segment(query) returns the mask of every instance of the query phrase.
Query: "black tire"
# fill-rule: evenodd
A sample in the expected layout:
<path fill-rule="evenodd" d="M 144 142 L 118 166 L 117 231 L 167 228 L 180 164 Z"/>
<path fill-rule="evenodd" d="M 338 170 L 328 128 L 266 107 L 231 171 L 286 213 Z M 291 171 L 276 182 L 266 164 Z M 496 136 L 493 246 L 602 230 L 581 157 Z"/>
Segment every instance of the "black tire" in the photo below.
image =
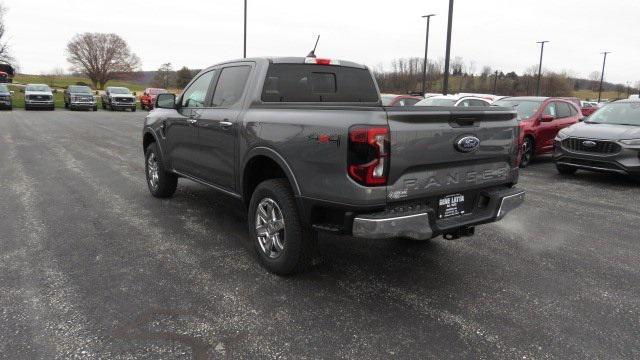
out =
<path fill-rule="evenodd" d="M 107 110 L 107 107 L 104 101 L 100 102 L 102 103 L 102 108 L 103 110 Z"/>
<path fill-rule="evenodd" d="M 52 106 L 48 109 L 50 111 L 54 111 L 55 110 L 55 106 L 56 105 Z"/>
<path fill-rule="evenodd" d="M 68 109 L 69 107 L 69 105 L 66 101 L 64 104 L 64 108 Z"/>
<path fill-rule="evenodd" d="M 271 179 L 260 183 L 255 190 L 250 201 L 248 216 L 248 225 L 250 237 L 257 255 L 262 266 L 269 271 L 278 275 L 287 275 L 301 272 L 311 266 L 317 257 L 317 233 L 303 225 L 291 187 L 286 179 Z M 283 221 L 283 229 L 271 232 L 283 238 L 279 242 L 283 245 L 279 250 L 274 243 L 266 244 L 258 237 L 256 228 L 258 220 L 258 206 L 271 200 L 277 205 L 276 209 Z M 277 255 L 273 256 L 273 249 L 277 250 Z M 272 228 L 264 231 L 270 231 L 276 228 Z M 270 250 L 263 250 L 264 246 Z"/>
<path fill-rule="evenodd" d="M 132 112 L 136 112 L 136 107 L 132 107 L 131 110 Z"/>
<path fill-rule="evenodd" d="M 557 171 L 562 175 L 572 175 L 576 173 L 577 169 L 573 167 L 568 166 L 559 164 L 556 164 Z"/>
<path fill-rule="evenodd" d="M 176 175 L 169 172 L 164 167 L 157 144 L 154 142 L 149 145 L 145 151 L 145 167 L 146 181 L 150 192 L 154 197 L 161 198 L 166 198 L 170 197 L 175 193 L 177 186 L 178 178 Z M 152 180 L 152 171 L 150 171 L 150 159 L 152 156 L 157 167 L 157 182 Z"/>
<path fill-rule="evenodd" d="M 25 109 L 24 107 L 25 111 L 29 111 L 32 109 L 27 105 L 25 103 Z"/>
<path fill-rule="evenodd" d="M 93 107 L 92 110 L 95 112 L 98 110 L 97 105 Z"/>
<path fill-rule="evenodd" d="M 533 158 L 534 154 L 535 147 L 534 140 L 530 137 L 525 137 L 524 142 L 524 147 L 520 161 L 520 168 L 524 168 L 528 166 Z"/>

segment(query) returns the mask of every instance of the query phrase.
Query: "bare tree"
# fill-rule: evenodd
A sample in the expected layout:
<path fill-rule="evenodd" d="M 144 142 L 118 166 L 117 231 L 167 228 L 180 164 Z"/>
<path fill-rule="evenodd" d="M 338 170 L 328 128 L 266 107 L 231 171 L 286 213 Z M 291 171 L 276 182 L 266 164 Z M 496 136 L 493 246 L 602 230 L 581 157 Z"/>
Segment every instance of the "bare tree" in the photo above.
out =
<path fill-rule="evenodd" d="M 66 51 L 67 59 L 72 66 L 72 71 L 82 73 L 88 77 L 93 84 L 94 88 L 102 89 L 109 80 L 113 79 L 115 73 L 135 71 L 139 67 L 140 61 L 137 55 L 132 52 L 126 42 L 122 38 L 115 34 L 95 33 L 83 33 L 77 35 L 68 43 Z"/>
<path fill-rule="evenodd" d="M 4 23 L 4 16 L 7 10 L 7 8 L 0 2 L 0 63 L 12 63 L 14 60 L 9 51 L 9 47 L 6 38 L 6 29 Z"/>

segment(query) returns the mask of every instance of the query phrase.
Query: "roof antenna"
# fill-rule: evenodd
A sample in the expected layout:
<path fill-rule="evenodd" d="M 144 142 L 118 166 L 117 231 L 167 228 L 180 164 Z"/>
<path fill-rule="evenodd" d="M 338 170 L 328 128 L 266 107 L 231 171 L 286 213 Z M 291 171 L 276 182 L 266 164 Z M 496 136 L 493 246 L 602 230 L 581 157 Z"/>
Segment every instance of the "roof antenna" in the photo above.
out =
<path fill-rule="evenodd" d="M 307 56 L 307 57 L 312 58 L 316 58 L 315 51 L 317 47 L 319 41 L 320 35 L 318 35 L 317 38 L 315 45 L 313 49 Z"/>

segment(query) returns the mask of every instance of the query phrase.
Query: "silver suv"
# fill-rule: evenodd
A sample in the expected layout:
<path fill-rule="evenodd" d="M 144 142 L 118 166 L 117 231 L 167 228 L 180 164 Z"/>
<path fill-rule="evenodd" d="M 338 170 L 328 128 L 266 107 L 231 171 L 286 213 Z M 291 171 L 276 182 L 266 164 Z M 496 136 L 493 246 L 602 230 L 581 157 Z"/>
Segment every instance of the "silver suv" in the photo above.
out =
<path fill-rule="evenodd" d="M 629 175 L 640 181 L 640 100 L 634 100 L 621 100 L 607 105 L 595 112 L 585 121 L 561 130 L 555 139 L 554 161 L 560 174 L 574 174 L 578 169 L 585 170 Z"/>

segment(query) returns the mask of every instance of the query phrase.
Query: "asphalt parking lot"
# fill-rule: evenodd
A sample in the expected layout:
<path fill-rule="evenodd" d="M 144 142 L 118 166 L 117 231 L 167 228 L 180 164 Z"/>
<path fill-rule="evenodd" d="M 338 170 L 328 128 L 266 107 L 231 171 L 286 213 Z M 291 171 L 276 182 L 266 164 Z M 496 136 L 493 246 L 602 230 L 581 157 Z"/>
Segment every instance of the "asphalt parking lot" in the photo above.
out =
<path fill-rule="evenodd" d="M 256 262 L 246 233 L 245 216 L 232 200 L 202 186 L 181 179 L 175 198 L 163 201 L 150 197 L 145 184 L 140 136 L 144 112 L 0 112 L 0 357 L 13 359 L 92 358 L 206 359 L 213 358 L 522 358 L 640 358 L 640 185 L 619 177 L 580 172 L 574 177 L 561 178 L 547 158 L 535 162 L 521 174 L 521 187 L 528 191 L 526 204 L 499 223 L 484 226 L 469 240 L 448 241 L 438 238 L 426 244 L 412 244 L 396 240 L 375 241 L 329 236 L 320 237 L 324 263 L 304 275 L 282 278 L 266 273 Z"/>

